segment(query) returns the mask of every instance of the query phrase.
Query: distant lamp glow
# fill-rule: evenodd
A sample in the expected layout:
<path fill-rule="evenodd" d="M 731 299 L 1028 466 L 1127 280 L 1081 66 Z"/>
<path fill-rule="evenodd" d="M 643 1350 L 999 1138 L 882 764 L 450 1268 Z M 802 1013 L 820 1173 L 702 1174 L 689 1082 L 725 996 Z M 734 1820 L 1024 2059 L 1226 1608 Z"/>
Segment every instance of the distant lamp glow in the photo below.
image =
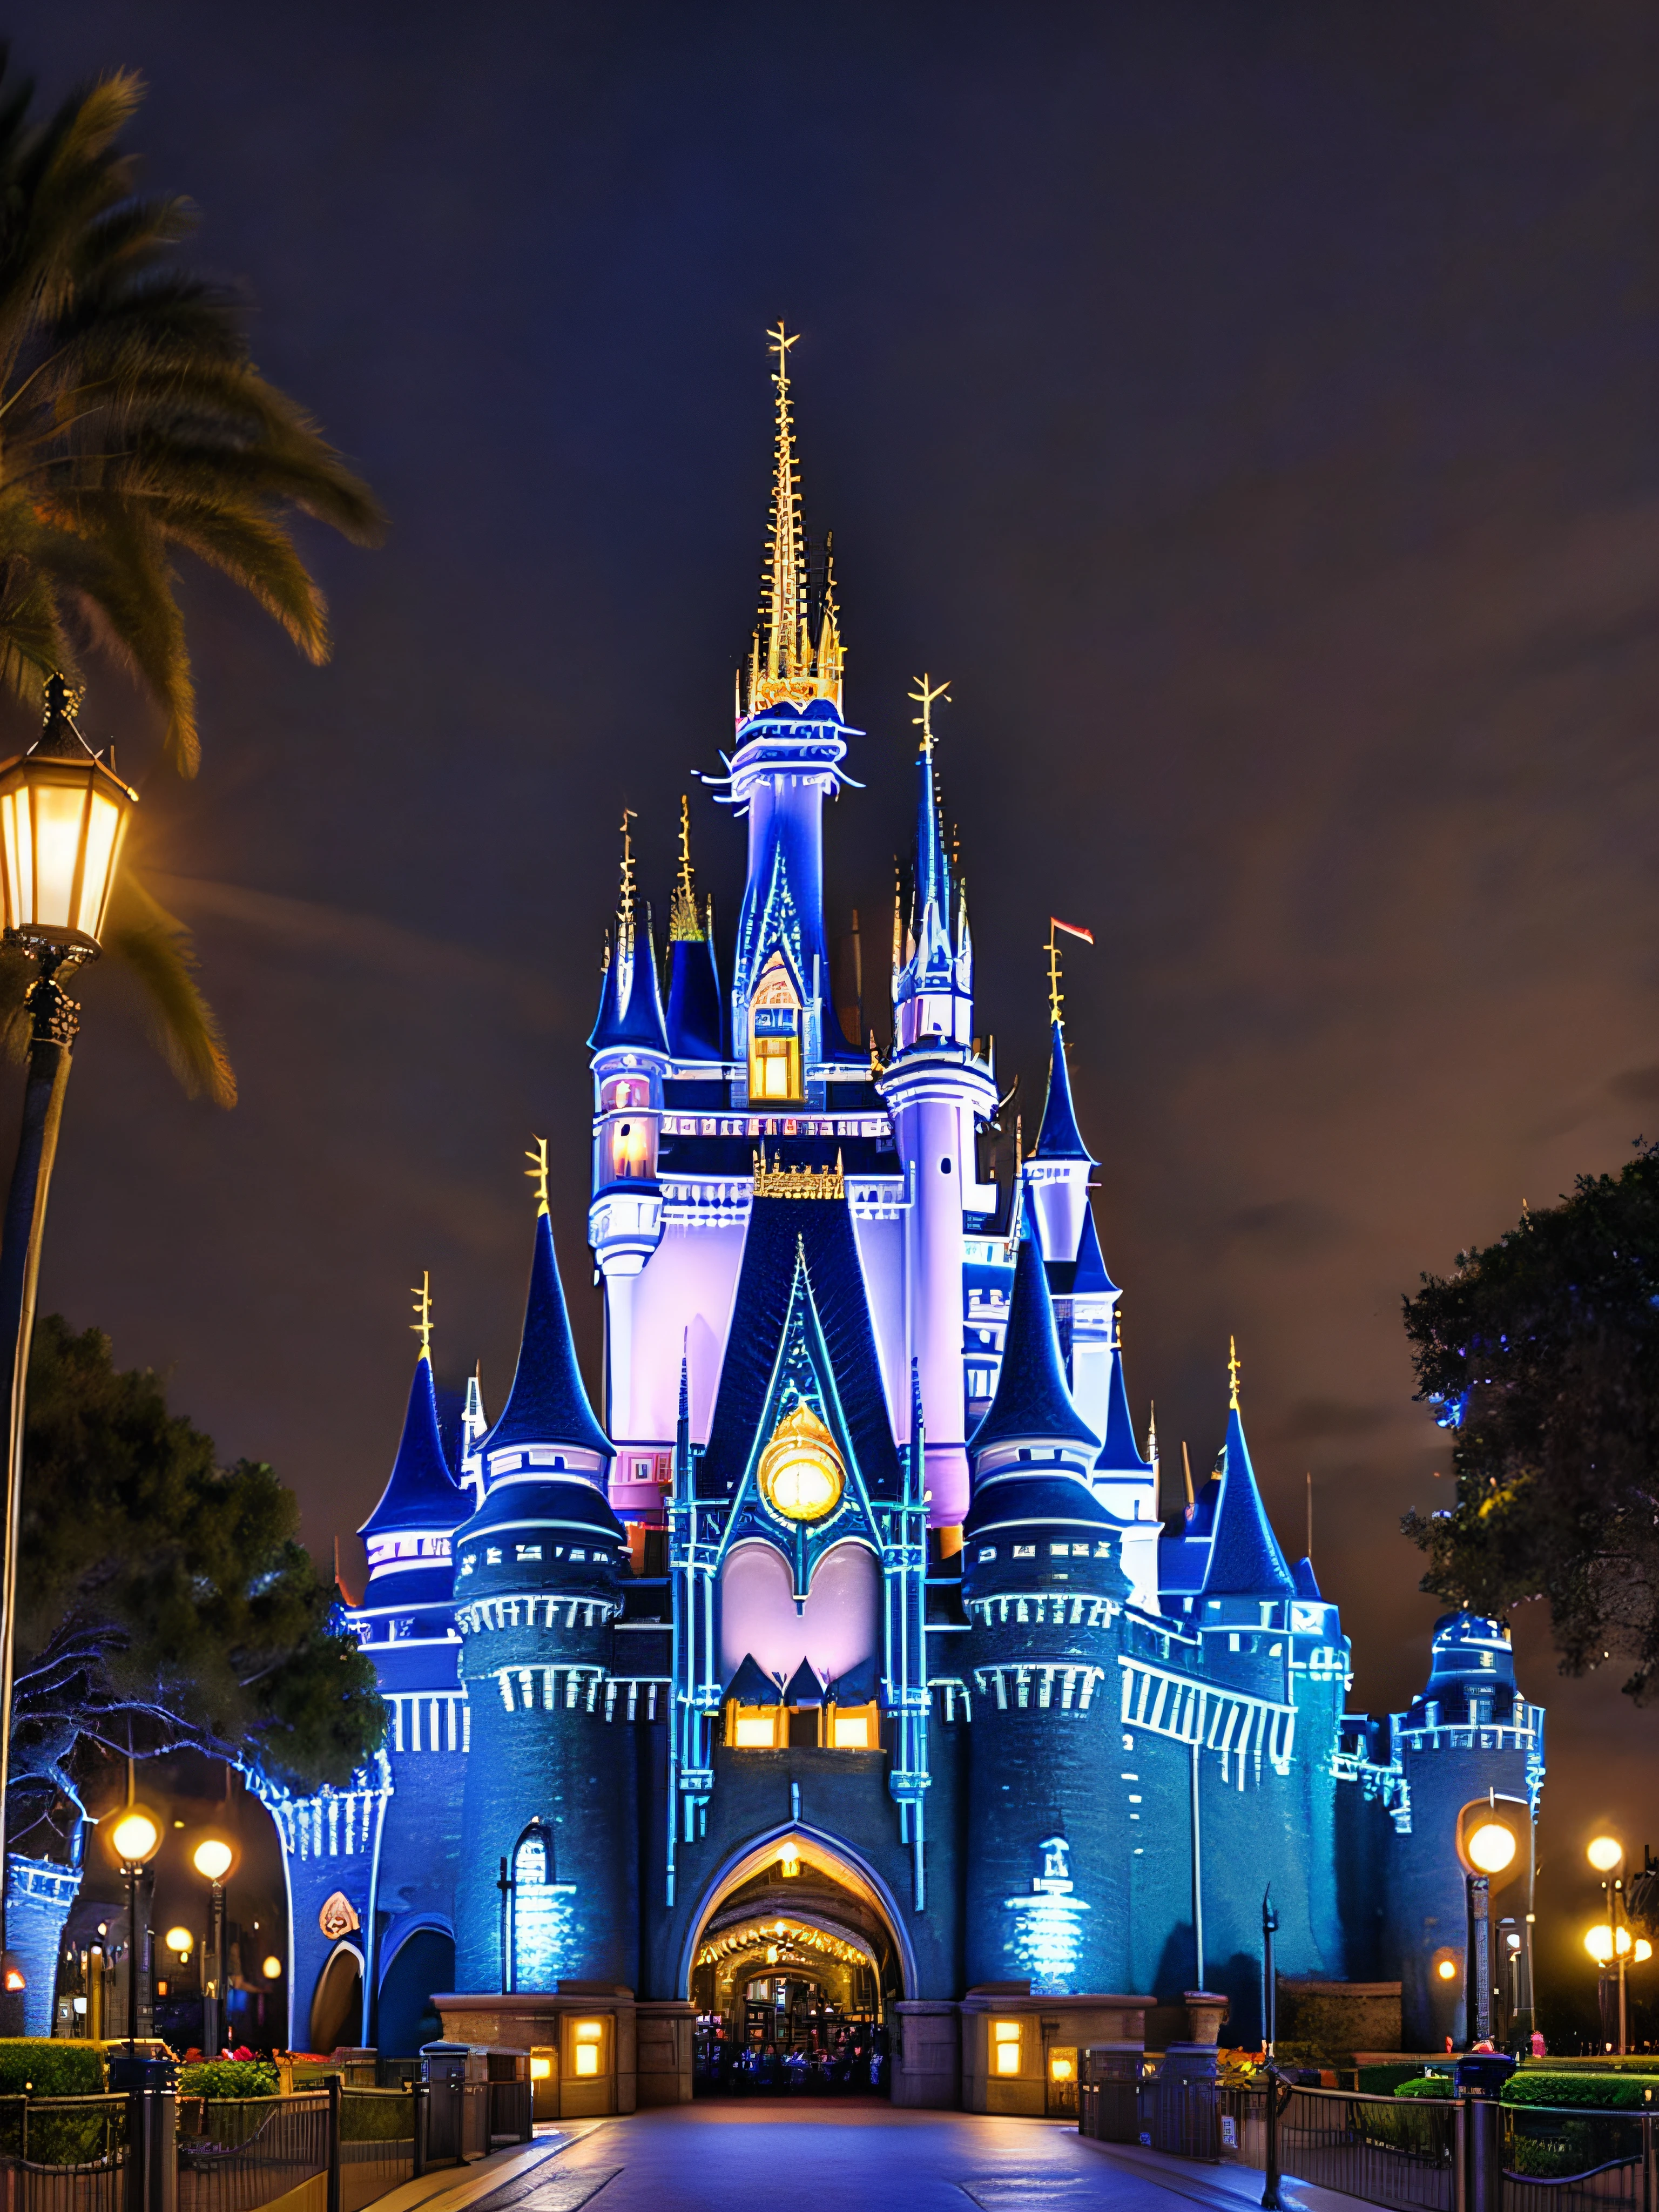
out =
<path fill-rule="evenodd" d="M 262 1972 L 267 1980 L 279 1979 L 283 1972 L 283 1962 L 276 1954 L 270 1954 L 262 1961 Z"/>
<path fill-rule="evenodd" d="M 1516 1844 L 1513 1832 L 1506 1825 L 1489 1820 L 1474 1828 L 1467 1839 L 1466 1849 L 1468 1859 L 1479 1871 L 1489 1875 L 1500 1873 L 1510 1866 L 1516 1856 Z"/>
<path fill-rule="evenodd" d="M 1638 1937 L 1636 1942 L 1633 1955 L 1636 1963 L 1644 1963 L 1653 1956 L 1653 1947 L 1650 1942 L 1644 1937 Z"/>
<path fill-rule="evenodd" d="M 134 1803 L 127 1805 L 117 1816 L 109 1832 L 109 1848 L 124 1868 L 145 1865 L 155 1855 L 161 1840 L 162 1830 L 159 1818 L 143 1804 Z"/>
<path fill-rule="evenodd" d="M 22 1965 L 14 1954 L 9 1952 L 4 1955 L 3 1968 L 0 1972 L 0 1983 L 7 1993 L 15 1994 L 23 1991 L 27 1985 L 27 1977 Z"/>
<path fill-rule="evenodd" d="M 75 701 L 59 678 L 49 685 L 46 723 L 33 748 L 0 767 L 0 885 L 5 927 L 30 942 L 96 954 L 126 823 L 138 797 L 86 745 L 72 720 Z"/>
<path fill-rule="evenodd" d="M 793 1843 L 785 1844 L 781 1856 L 780 1872 L 783 1878 L 797 1878 L 799 1875 L 801 1863 L 798 1848 Z"/>
<path fill-rule="evenodd" d="M 168 1929 L 164 1939 L 167 1948 L 180 1959 L 186 1957 L 194 1947 L 193 1931 L 183 1926 L 176 1926 Z"/>
<path fill-rule="evenodd" d="M 1583 1940 L 1585 1949 L 1598 1964 L 1603 1966 L 1610 1964 L 1616 1958 L 1624 1959 L 1632 1957 L 1639 1961 L 1652 1955 L 1652 1948 L 1646 1939 L 1638 1939 L 1633 1946 L 1630 1931 L 1622 1926 L 1614 1932 L 1603 1922 L 1596 1922 L 1586 1931 Z"/>
<path fill-rule="evenodd" d="M 1592 1838 L 1587 1848 L 1587 1856 L 1591 1865 L 1599 1872 L 1610 1873 L 1623 1859 L 1625 1855 L 1623 1844 L 1613 1836 L 1603 1834 Z"/>
<path fill-rule="evenodd" d="M 1522 1948 L 1522 1938 L 1518 1932 L 1510 1931 L 1504 1936 L 1505 1947 L 1511 1952 L 1518 1952 Z"/>
<path fill-rule="evenodd" d="M 1457 1968 L 1455 1962 L 1449 1958 L 1443 1958 L 1437 1964 L 1436 1970 L 1438 1978 L 1443 1981 L 1449 1982 L 1456 1977 Z"/>
<path fill-rule="evenodd" d="M 192 1863 L 198 1873 L 210 1881 L 222 1881 L 234 1865 L 236 1855 L 234 1846 L 225 1838 L 216 1836 L 208 1836 L 198 1842 L 192 1855 Z"/>

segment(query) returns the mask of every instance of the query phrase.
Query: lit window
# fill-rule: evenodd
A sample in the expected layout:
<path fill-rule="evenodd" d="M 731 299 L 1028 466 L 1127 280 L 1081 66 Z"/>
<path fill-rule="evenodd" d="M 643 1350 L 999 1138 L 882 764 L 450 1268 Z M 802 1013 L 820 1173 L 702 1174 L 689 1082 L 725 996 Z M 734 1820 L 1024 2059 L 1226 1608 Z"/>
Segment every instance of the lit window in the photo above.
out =
<path fill-rule="evenodd" d="M 995 1558 L 995 1547 L 992 1546 L 981 1546 L 978 1551 L 978 1560 L 982 1563 L 992 1560 Z"/>
<path fill-rule="evenodd" d="M 1068 1556 L 1070 1547 L 1066 1542 L 1051 1542 L 1051 1555 L 1060 1557 Z"/>
<path fill-rule="evenodd" d="M 538 1544 L 520 1544 L 515 1548 L 515 1557 L 518 1561 L 540 1561 L 542 1558 L 542 1547 Z"/>
<path fill-rule="evenodd" d="M 775 952 L 768 962 L 750 1003 L 749 1049 L 749 1092 L 751 1099 L 792 1100 L 802 1096 L 801 1006 L 781 955 Z"/>
<path fill-rule="evenodd" d="M 475 1554 L 466 1554 L 464 1558 L 459 1574 L 464 1577 L 474 1572 L 476 1563 Z"/>
<path fill-rule="evenodd" d="M 777 1724 L 775 1715 L 772 1711 L 764 1709 L 757 1711 L 738 1711 L 735 1717 L 732 1740 L 736 1748 L 776 1748 Z"/>
<path fill-rule="evenodd" d="M 652 1462 L 647 1459 L 637 1459 L 634 1462 L 635 1480 L 645 1480 L 650 1479 L 652 1472 Z"/>
<path fill-rule="evenodd" d="M 489 1547 L 486 1548 L 485 1559 L 486 1564 L 493 1565 L 501 1564 L 502 1555 L 500 1547 Z"/>
<path fill-rule="evenodd" d="M 1088 1543 L 1073 1543 L 1071 1548 L 1073 1556 L 1089 1557 L 1090 1547 Z"/>
<path fill-rule="evenodd" d="M 846 1714 L 838 1712 L 834 1716 L 833 1746 L 838 1749 L 869 1749 L 871 1746 L 871 1725 L 869 1717 L 865 1713 Z"/>
<path fill-rule="evenodd" d="M 1012 1547 L 1012 1556 L 1016 1559 L 1033 1559 L 1036 1555 L 1036 1547 L 1032 1545 L 1017 1545 Z"/>
<path fill-rule="evenodd" d="M 532 2081 L 550 2080 L 552 2074 L 552 2061 L 550 2054 L 532 2052 L 530 2060 L 530 2077 Z"/>
<path fill-rule="evenodd" d="M 577 2021 L 575 2027 L 574 2073 L 579 2077 L 593 2077 L 600 2073 L 601 2047 L 604 2031 L 602 2021 Z"/>
<path fill-rule="evenodd" d="M 1049 2079 L 1059 2083 L 1071 2082 L 1075 2077 L 1076 2069 L 1075 2051 L 1057 2049 L 1051 2051 L 1049 2062 Z"/>
<path fill-rule="evenodd" d="M 586 1550 L 579 1547 L 572 1549 L 569 1554 L 570 1559 L 574 1562 L 585 1561 L 586 1557 Z"/>
<path fill-rule="evenodd" d="M 1017 2075 L 1020 2068 L 1020 2023 L 1017 2021 L 999 2021 L 993 2023 L 993 2039 L 994 2052 L 994 2071 L 1000 2075 Z"/>

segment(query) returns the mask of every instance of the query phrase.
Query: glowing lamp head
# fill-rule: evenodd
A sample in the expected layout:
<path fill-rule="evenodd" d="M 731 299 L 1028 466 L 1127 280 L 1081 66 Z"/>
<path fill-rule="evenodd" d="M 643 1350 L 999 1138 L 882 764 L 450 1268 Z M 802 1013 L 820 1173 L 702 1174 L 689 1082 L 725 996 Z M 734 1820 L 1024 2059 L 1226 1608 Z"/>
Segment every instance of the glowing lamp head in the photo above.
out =
<path fill-rule="evenodd" d="M 1468 1837 L 1465 1847 L 1469 1861 L 1480 1872 L 1489 1875 L 1501 1873 L 1509 1867 L 1516 1856 L 1516 1843 L 1512 1831 L 1502 1823 L 1489 1820 L 1475 1827 Z"/>
<path fill-rule="evenodd" d="M 5 927 L 29 940 L 96 953 L 126 823 L 138 797 L 86 744 L 73 720 L 74 699 L 62 677 L 55 674 L 46 685 L 46 710 L 42 733 L 30 750 L 0 767 L 0 898 Z"/>
<path fill-rule="evenodd" d="M 21 1964 L 14 1953 L 8 1952 L 4 1954 L 3 1964 L 0 1966 L 0 1982 L 7 1993 L 15 1994 L 23 1991 L 27 1986 L 27 1975 Z"/>
<path fill-rule="evenodd" d="M 266 1979 L 274 1981 L 281 1978 L 283 1971 L 283 1961 L 275 1954 L 269 1954 L 262 1960 L 262 1973 Z"/>
<path fill-rule="evenodd" d="M 159 1848 L 162 1832 L 160 1819 L 146 1808 L 136 1803 L 126 1806 L 116 1817 L 109 1831 L 109 1847 L 123 1867 L 137 1867 L 149 1863 Z"/>
<path fill-rule="evenodd" d="M 1449 1958 L 1440 1960 L 1436 1969 L 1437 1975 L 1442 1981 L 1449 1982 L 1455 1978 L 1457 1972 L 1455 1962 Z"/>
<path fill-rule="evenodd" d="M 226 1839 L 216 1835 L 204 1838 L 198 1843 L 192 1855 L 192 1863 L 198 1874 L 210 1881 L 221 1881 L 231 1869 L 235 1859 L 234 1847 Z"/>
<path fill-rule="evenodd" d="M 840 1504 L 845 1485 L 844 1469 L 830 1431 L 803 1397 L 779 1422 L 761 1460 L 757 1478 L 762 1495 L 774 1511 L 787 1522 L 809 1522 L 823 1519 Z"/>
<path fill-rule="evenodd" d="M 1600 1873 L 1609 1873 L 1621 1863 L 1625 1855 L 1623 1845 L 1618 1839 L 1609 1835 L 1603 1834 L 1594 1838 L 1587 1847 L 1587 1856 L 1590 1864 Z"/>
<path fill-rule="evenodd" d="M 1636 1963 L 1644 1963 L 1653 1956 L 1653 1946 L 1648 1939 L 1639 1936 L 1635 1942 L 1633 1957 Z"/>
<path fill-rule="evenodd" d="M 188 1955 L 193 1947 L 193 1932 L 184 1926 L 176 1926 L 168 1929 L 164 1939 L 167 1948 L 177 1956 L 183 1958 Z"/>
<path fill-rule="evenodd" d="M 1614 1955 L 1614 1933 L 1605 1922 L 1597 1922 L 1586 1930 L 1583 1939 L 1584 1949 L 1598 1965 L 1605 1966 L 1611 1962 Z"/>

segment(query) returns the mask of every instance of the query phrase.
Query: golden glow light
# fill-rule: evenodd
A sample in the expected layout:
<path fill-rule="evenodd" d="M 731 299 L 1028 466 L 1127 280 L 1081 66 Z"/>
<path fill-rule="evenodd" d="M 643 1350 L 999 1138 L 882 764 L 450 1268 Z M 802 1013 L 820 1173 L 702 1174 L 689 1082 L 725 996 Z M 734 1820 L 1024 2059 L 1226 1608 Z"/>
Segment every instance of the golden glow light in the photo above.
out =
<path fill-rule="evenodd" d="M 26 1975 L 21 1965 L 15 1959 L 9 1957 L 5 1966 L 3 1976 L 3 1988 L 9 1993 L 16 1993 L 23 1990 L 27 1985 Z"/>
<path fill-rule="evenodd" d="M 827 1427 L 803 1398 L 778 1424 L 761 1460 L 757 1480 L 763 1498 L 781 1518 L 794 1522 L 812 1522 L 826 1517 L 840 1502 L 846 1484 L 843 1465 Z"/>
<path fill-rule="evenodd" d="M 601 2045 L 605 2027 L 599 2021 L 579 2021 L 575 2025 L 574 2074 L 580 2077 L 595 2077 L 601 2070 Z"/>
<path fill-rule="evenodd" d="M 203 1838 L 197 1845 L 192 1856 L 192 1863 L 198 1873 L 210 1881 L 222 1881 L 234 1863 L 235 1854 L 234 1847 L 224 1838 L 215 1836 Z"/>
<path fill-rule="evenodd" d="M 0 767 L 0 899 L 5 926 L 31 939 L 94 947 L 99 940 L 126 823 L 137 796 L 84 744 L 70 717 L 73 701 L 55 678 L 48 689 L 49 709 L 46 728 L 32 750 Z"/>
<path fill-rule="evenodd" d="M 1599 1872 L 1608 1873 L 1620 1864 L 1625 1856 L 1623 1844 L 1612 1836 L 1604 1834 L 1592 1839 L 1587 1848 L 1587 1856 L 1591 1865 Z"/>
<path fill-rule="evenodd" d="M 262 1963 L 262 1972 L 267 1981 L 280 1978 L 283 1972 L 283 1962 L 275 1954 L 265 1957 Z"/>
<path fill-rule="evenodd" d="M 846 1714 L 837 1712 L 833 1720 L 833 1747 L 838 1749 L 871 1749 L 871 1722 L 866 1713 Z"/>
<path fill-rule="evenodd" d="M 140 1804 L 128 1805 L 116 1818 L 109 1833 L 110 1848 L 123 1866 L 142 1865 L 150 1860 L 159 1847 L 162 1832 L 157 1817 Z"/>
<path fill-rule="evenodd" d="M 1441 1959 L 1435 1972 L 1443 1981 L 1450 1981 L 1455 1978 L 1457 1972 L 1456 1963 L 1451 1959 Z"/>
<path fill-rule="evenodd" d="M 166 1932 L 165 1942 L 167 1948 L 180 1958 L 186 1957 L 195 1945 L 192 1930 L 182 1926 L 175 1926 Z"/>
<path fill-rule="evenodd" d="M 1516 1842 L 1512 1831 L 1501 1822 L 1490 1821 L 1475 1827 L 1467 1838 L 1466 1850 L 1469 1859 L 1479 1871 L 1490 1875 L 1500 1873 L 1509 1867 L 1516 1856 Z"/>
<path fill-rule="evenodd" d="M 746 1716 L 740 1713 L 735 1722 L 734 1739 L 736 1747 L 741 1748 L 775 1748 L 776 1742 L 776 1721 L 769 1714 Z"/>
<path fill-rule="evenodd" d="M 552 2078 L 552 2063 L 550 2056 L 545 2054 L 532 2053 L 529 2071 L 532 2081 L 544 2081 Z"/>
<path fill-rule="evenodd" d="M 801 1864 L 798 1847 L 792 1843 L 785 1845 L 781 1855 L 780 1873 L 785 1878 L 796 1878 L 799 1876 Z"/>
<path fill-rule="evenodd" d="M 1583 1940 L 1585 1949 L 1599 1965 L 1606 1966 L 1617 1958 L 1632 1960 L 1636 1963 L 1644 1963 L 1653 1956 L 1653 1947 L 1646 1937 L 1632 1938 L 1629 1929 L 1620 1925 L 1615 1933 L 1604 1921 L 1598 1921 L 1587 1929 Z"/>
<path fill-rule="evenodd" d="M 1051 2080 L 1059 2082 L 1068 2082 L 1074 2077 L 1075 2067 L 1073 2057 L 1067 2054 L 1056 2052 L 1050 2056 L 1049 2073 Z"/>
<path fill-rule="evenodd" d="M 1000 2075 L 1017 2075 L 1019 2071 L 1021 2029 L 1018 2021 L 999 2021 L 994 2022 L 992 2030 L 996 2072 Z"/>

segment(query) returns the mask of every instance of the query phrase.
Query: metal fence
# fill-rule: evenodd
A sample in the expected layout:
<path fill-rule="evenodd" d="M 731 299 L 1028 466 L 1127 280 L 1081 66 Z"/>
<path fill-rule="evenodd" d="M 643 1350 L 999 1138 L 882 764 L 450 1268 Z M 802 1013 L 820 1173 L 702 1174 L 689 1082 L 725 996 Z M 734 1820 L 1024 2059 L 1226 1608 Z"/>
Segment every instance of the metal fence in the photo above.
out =
<path fill-rule="evenodd" d="M 1499 2142 L 1503 2182 L 1503 2212 L 1659 2212 L 1659 2191 L 1655 2171 L 1655 2122 L 1650 2115 L 1604 2113 L 1534 2106 L 1503 2106 L 1499 2110 Z"/>
<path fill-rule="evenodd" d="M 177 2212 L 254 2212 L 313 2177 L 328 2174 L 331 2167 L 331 2096 L 327 2091 L 308 2091 L 248 2100 L 180 2100 L 177 2186 Z"/>
<path fill-rule="evenodd" d="M 416 2114 L 418 2100 L 412 2088 L 344 2088 L 340 2100 L 340 2212 L 357 2212 L 416 2173 Z"/>
<path fill-rule="evenodd" d="M 1455 2101 L 1358 2095 L 1342 2091 L 1297 2087 L 1279 2094 L 1279 2161 L 1283 2172 L 1400 2212 L 1460 2212 L 1458 2106 Z"/>

